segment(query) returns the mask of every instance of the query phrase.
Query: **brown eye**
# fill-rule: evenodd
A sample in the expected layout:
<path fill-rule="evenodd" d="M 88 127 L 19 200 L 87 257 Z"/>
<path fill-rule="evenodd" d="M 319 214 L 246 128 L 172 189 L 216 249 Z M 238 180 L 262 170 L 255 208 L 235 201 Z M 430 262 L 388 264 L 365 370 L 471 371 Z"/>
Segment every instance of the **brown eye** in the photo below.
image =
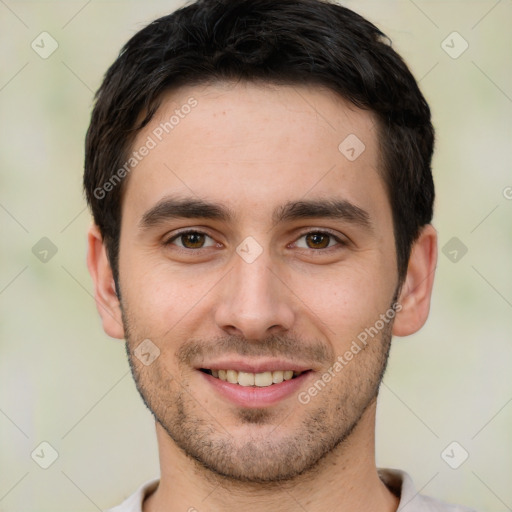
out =
<path fill-rule="evenodd" d="M 180 236 L 183 246 L 187 248 L 200 248 L 204 245 L 205 239 L 204 234 L 198 233 L 188 233 Z"/>
<path fill-rule="evenodd" d="M 323 233 L 311 233 L 306 236 L 306 243 L 309 248 L 318 249 L 325 248 L 329 246 L 330 238 L 332 238 L 328 235 Z"/>
<path fill-rule="evenodd" d="M 302 235 L 295 243 L 295 246 L 302 249 L 314 249 L 312 250 L 327 249 L 335 246 L 339 246 L 341 247 L 347 245 L 344 241 L 333 234 L 329 232 L 319 231 L 312 231 Z"/>
<path fill-rule="evenodd" d="M 214 240 L 209 236 L 204 233 L 196 231 L 189 231 L 187 232 L 183 232 L 176 235 L 166 242 L 166 245 L 175 245 L 181 248 L 188 249 L 200 249 L 211 246 L 215 245 Z"/>

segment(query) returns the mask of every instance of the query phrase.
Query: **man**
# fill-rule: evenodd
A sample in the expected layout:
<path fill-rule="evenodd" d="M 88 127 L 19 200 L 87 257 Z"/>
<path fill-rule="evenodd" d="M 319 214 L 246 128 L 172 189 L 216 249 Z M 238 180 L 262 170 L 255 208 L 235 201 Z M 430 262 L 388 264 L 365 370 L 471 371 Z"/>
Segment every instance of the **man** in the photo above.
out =
<path fill-rule="evenodd" d="M 374 446 L 376 399 L 386 365 L 392 335 L 405 336 L 420 330 L 428 315 L 436 260 L 436 232 L 431 225 L 434 190 L 430 168 L 434 138 L 429 108 L 409 70 L 376 27 L 345 7 L 317 0 L 201 0 L 151 23 L 127 43 L 99 89 L 87 137 L 84 184 L 95 222 L 89 233 L 88 265 L 96 288 L 96 301 L 107 335 L 126 340 L 127 353 L 138 390 L 155 418 L 161 469 L 160 481 L 148 482 L 114 511 L 323 511 L 468 510 L 417 495 L 407 473 L 375 467 Z"/>

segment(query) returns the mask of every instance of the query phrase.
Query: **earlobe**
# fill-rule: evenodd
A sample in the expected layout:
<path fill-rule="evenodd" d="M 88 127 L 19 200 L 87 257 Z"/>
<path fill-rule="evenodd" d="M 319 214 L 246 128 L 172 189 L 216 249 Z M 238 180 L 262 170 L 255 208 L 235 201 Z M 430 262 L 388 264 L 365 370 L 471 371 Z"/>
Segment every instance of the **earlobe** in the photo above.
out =
<path fill-rule="evenodd" d="M 417 332 L 424 324 L 428 317 L 432 290 L 437 259 L 437 234 L 435 228 L 428 223 L 422 230 L 412 248 L 408 266 L 407 274 L 400 293 L 399 302 L 402 308 L 395 318 L 393 329 L 393 335 L 400 336 L 406 336 Z"/>
<path fill-rule="evenodd" d="M 87 265 L 95 287 L 95 299 L 97 308 L 102 320 L 104 330 L 109 336 L 120 339 L 124 339 L 124 332 L 120 304 L 116 291 L 111 267 L 107 255 L 106 250 L 100 230 L 96 225 L 92 225 L 88 233 L 88 242 Z"/>

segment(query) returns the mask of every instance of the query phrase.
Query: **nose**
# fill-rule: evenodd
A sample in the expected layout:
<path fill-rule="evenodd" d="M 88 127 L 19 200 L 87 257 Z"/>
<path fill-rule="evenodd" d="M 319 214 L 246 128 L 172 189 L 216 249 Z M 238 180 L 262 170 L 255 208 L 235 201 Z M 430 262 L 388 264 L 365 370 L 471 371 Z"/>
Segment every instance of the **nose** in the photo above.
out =
<path fill-rule="evenodd" d="M 251 263 L 234 254 L 234 266 L 223 281 L 215 313 L 215 320 L 218 327 L 231 335 L 244 336 L 247 340 L 257 341 L 262 340 L 271 334 L 278 334 L 290 330 L 294 324 L 295 314 L 292 301 L 293 293 L 278 273 L 277 269 L 272 269 L 272 264 L 265 252 Z"/>

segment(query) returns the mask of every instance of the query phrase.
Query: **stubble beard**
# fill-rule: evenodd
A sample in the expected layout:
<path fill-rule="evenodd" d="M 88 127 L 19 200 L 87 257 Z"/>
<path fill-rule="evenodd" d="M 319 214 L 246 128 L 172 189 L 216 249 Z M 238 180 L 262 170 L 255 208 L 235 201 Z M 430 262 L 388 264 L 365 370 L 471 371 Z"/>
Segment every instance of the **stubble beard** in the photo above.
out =
<path fill-rule="evenodd" d="M 127 355 L 136 386 L 145 404 L 176 446 L 202 469 L 216 476 L 238 482 L 268 485 L 288 481 L 313 473 L 327 456 L 337 449 L 341 449 L 371 405 L 375 403 L 388 360 L 393 322 L 391 322 L 348 364 L 339 373 L 307 406 L 295 401 L 291 407 L 274 409 L 239 409 L 222 413 L 233 415 L 229 423 L 238 425 L 234 429 L 224 427 L 224 417 L 217 411 L 202 407 L 186 379 L 171 375 L 165 367 L 163 354 L 148 367 L 143 366 L 132 353 L 141 338 L 129 320 L 130 316 L 123 307 L 123 322 L 125 330 Z M 294 421 L 291 427 L 284 426 L 290 420 Z M 300 415 L 302 419 L 298 422 L 292 420 Z"/>

